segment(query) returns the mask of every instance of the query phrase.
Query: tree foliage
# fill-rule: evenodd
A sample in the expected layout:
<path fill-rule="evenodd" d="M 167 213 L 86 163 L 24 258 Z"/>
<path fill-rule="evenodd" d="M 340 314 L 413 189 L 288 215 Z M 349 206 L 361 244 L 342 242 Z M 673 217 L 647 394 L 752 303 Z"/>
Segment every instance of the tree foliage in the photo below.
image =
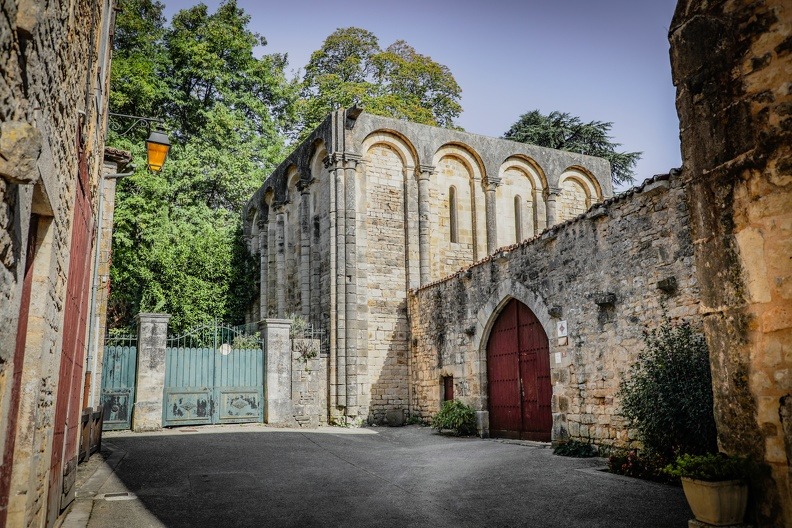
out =
<path fill-rule="evenodd" d="M 255 56 L 256 49 L 267 44 L 263 37 L 248 30 L 249 17 L 231 0 L 224 1 L 213 14 L 203 4 L 178 12 L 169 27 L 165 24 L 162 4 L 154 0 L 122 0 L 118 17 L 111 80 L 111 112 L 163 118 L 173 146 L 162 174 L 146 173 L 142 148 L 146 130 L 141 127 L 122 137 L 110 131 L 108 144 L 131 151 L 140 166 L 134 176 L 121 180 L 117 194 L 113 251 L 110 325 L 126 326 L 138 311 L 164 311 L 172 314 L 171 326 L 178 330 L 214 318 L 240 323 L 254 290 L 255 264 L 247 255 L 242 241 L 240 213 L 244 203 L 285 155 L 285 130 L 293 123 L 297 84 L 285 78 L 286 56 L 279 54 Z"/>
<path fill-rule="evenodd" d="M 325 40 L 322 47 L 313 53 L 305 70 L 299 106 L 299 119 L 298 132 L 303 136 L 310 132 L 330 112 L 340 107 L 362 106 L 370 113 L 444 127 L 454 127 L 454 119 L 460 115 L 462 109 L 459 102 L 461 90 L 448 68 L 419 53 L 405 41 L 399 40 L 382 50 L 376 35 L 363 29 L 351 27 L 337 30 Z"/>
<path fill-rule="evenodd" d="M 688 323 L 673 325 L 666 320 L 659 328 L 645 334 L 645 348 L 620 385 L 618 395 L 621 400 L 622 413 L 632 427 L 636 428 L 645 449 L 660 456 L 666 463 L 682 453 L 701 454 L 716 451 L 716 431 L 713 408 L 712 384 L 707 346 L 703 335 L 694 331 Z"/>
<path fill-rule="evenodd" d="M 539 110 L 533 110 L 522 115 L 504 135 L 504 139 L 605 158 L 610 162 L 612 179 L 614 184 L 630 183 L 634 182 L 634 168 L 642 153 L 638 152 L 621 152 L 617 150 L 620 144 L 612 141 L 610 133 L 613 123 L 598 121 L 583 122 L 580 118 L 566 113 L 554 111 L 547 115 L 542 114 Z"/>

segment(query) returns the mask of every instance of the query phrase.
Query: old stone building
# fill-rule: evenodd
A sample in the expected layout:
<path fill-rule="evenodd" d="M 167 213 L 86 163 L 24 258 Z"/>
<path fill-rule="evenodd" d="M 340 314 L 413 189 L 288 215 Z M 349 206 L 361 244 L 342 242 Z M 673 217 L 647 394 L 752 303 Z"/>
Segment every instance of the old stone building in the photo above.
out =
<path fill-rule="evenodd" d="M 683 177 L 687 186 L 702 312 L 711 358 L 716 420 L 720 447 L 728 453 L 745 454 L 767 464 L 751 479 L 752 521 L 756 526 L 792 526 L 792 7 L 787 0 L 701 2 L 680 0 L 670 27 L 671 57 L 682 141 Z"/>
<path fill-rule="evenodd" d="M 611 196 L 610 165 L 603 159 L 374 116 L 353 109 L 334 112 L 266 181 L 249 202 L 245 214 L 247 236 L 261 260 L 261 294 L 257 311 L 261 318 L 297 313 L 329 333 L 330 417 L 382 421 L 389 410 L 401 413 L 408 411 L 409 316 L 407 306 L 408 291 L 445 277 L 505 246 L 529 238 Z"/>
<path fill-rule="evenodd" d="M 247 205 L 245 224 L 251 247 L 261 258 L 261 295 L 254 316 L 263 318 L 295 312 L 330 331 L 327 366 L 329 419 L 400 420 L 405 412 L 426 418 L 438 411 L 442 399 L 460 398 L 478 410 L 480 431 L 542 439 L 572 438 L 611 446 L 631 446 L 636 439 L 619 415 L 615 388 L 642 348 L 642 330 L 656 327 L 664 317 L 684 319 L 705 331 L 710 351 L 719 446 L 725 452 L 751 456 L 759 465 L 752 479 L 748 520 L 758 526 L 792 526 L 792 422 L 790 213 L 792 209 L 791 129 L 792 11 L 784 0 L 693 2 L 682 0 L 677 7 L 669 35 L 684 160 L 682 170 L 653 178 L 620 197 L 610 198 L 606 164 L 594 159 L 360 114 L 357 110 L 335 112 L 265 183 Z"/>
<path fill-rule="evenodd" d="M 0 12 L 0 260 L 0 451 L 3 457 L 0 475 L 0 526 L 52 526 L 63 507 L 73 498 L 79 440 L 78 436 L 84 384 L 84 368 L 94 231 L 98 199 L 96 189 L 102 169 L 116 172 L 124 156 L 105 159 L 104 138 L 114 6 L 113 0 L 57 2 L 4 0 Z"/>
<path fill-rule="evenodd" d="M 620 381 L 643 347 L 642 331 L 656 326 L 666 317 L 698 323 L 698 292 L 684 191 L 677 173 L 655 177 L 627 193 L 592 207 L 586 214 L 550 228 L 540 236 L 506 247 L 449 277 L 419 288 L 410 295 L 410 313 L 412 356 L 410 384 L 411 412 L 427 419 L 437 412 L 443 399 L 460 398 L 479 410 L 479 427 L 493 434 L 548 441 L 570 438 L 602 445 L 629 447 L 635 439 L 618 413 L 615 396 Z"/>

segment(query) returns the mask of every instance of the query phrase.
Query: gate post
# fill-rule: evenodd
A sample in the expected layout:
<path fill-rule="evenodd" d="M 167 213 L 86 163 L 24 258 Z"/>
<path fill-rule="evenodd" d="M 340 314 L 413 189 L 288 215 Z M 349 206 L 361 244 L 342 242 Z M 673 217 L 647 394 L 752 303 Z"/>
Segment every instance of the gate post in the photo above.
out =
<path fill-rule="evenodd" d="M 135 401 L 131 428 L 135 432 L 162 430 L 163 400 L 165 377 L 165 360 L 168 322 L 171 316 L 169 314 L 141 313 L 136 316 L 138 324 L 138 345 Z"/>
<path fill-rule="evenodd" d="M 266 319 L 260 322 L 260 332 L 262 336 L 264 352 L 264 421 L 269 424 L 291 422 L 293 417 L 292 393 L 291 389 L 292 375 L 292 356 L 290 336 L 291 319 Z"/>

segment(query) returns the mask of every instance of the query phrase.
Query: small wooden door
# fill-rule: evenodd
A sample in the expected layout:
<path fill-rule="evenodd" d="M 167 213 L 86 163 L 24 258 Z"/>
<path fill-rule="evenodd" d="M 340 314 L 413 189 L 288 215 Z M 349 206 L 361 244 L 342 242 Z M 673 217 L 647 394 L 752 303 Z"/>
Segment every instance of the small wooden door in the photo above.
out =
<path fill-rule="evenodd" d="M 552 424 L 551 405 L 552 388 L 550 380 L 549 347 L 547 335 L 531 309 L 513 298 L 504 308 L 493 326 L 487 345 L 487 367 L 490 421 L 490 435 L 541 441 L 550 441 Z"/>

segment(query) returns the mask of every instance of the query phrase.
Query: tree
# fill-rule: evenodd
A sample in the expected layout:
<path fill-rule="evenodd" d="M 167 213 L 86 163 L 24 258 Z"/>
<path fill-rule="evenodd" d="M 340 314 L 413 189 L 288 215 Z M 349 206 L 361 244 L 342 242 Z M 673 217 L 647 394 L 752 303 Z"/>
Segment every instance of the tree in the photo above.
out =
<path fill-rule="evenodd" d="M 303 137 L 313 129 L 330 112 L 340 107 L 349 107 L 356 104 L 365 108 L 367 112 L 388 117 L 403 118 L 420 123 L 454 128 L 454 119 L 460 115 L 462 109 L 459 102 L 461 90 L 448 68 L 419 53 L 407 43 L 400 40 L 382 50 L 375 35 L 363 29 L 351 27 L 337 30 L 325 40 L 322 47 L 313 53 L 306 68 L 302 86 L 298 134 Z"/>
<path fill-rule="evenodd" d="M 231 323 L 240 323 L 255 290 L 256 263 L 247 255 L 241 236 L 241 210 L 248 198 L 285 155 L 285 131 L 292 121 L 298 84 L 285 78 L 286 57 L 278 53 L 256 57 L 253 50 L 267 43 L 264 38 L 248 30 L 249 17 L 231 0 L 223 2 L 213 14 L 202 4 L 176 13 L 171 26 L 166 28 L 161 3 L 151 0 L 122 0 L 111 76 L 112 112 L 163 117 L 173 145 L 163 174 L 147 174 L 142 166 L 133 177 L 121 180 L 117 194 L 111 275 L 110 326 L 128 326 L 138 311 L 166 311 L 172 314 L 171 326 L 178 331 L 215 317 Z M 135 159 L 144 159 L 142 148 L 146 130 L 138 130 L 126 138 L 110 132 L 108 144 L 133 151 Z"/>
<path fill-rule="evenodd" d="M 638 152 L 618 152 L 619 143 L 612 142 L 610 132 L 613 122 L 592 121 L 584 124 L 579 117 L 556 111 L 544 116 L 539 110 L 533 110 L 522 115 L 503 136 L 504 139 L 590 155 L 605 158 L 610 162 L 612 180 L 614 184 L 630 183 L 634 182 L 634 168 L 642 153 Z"/>

